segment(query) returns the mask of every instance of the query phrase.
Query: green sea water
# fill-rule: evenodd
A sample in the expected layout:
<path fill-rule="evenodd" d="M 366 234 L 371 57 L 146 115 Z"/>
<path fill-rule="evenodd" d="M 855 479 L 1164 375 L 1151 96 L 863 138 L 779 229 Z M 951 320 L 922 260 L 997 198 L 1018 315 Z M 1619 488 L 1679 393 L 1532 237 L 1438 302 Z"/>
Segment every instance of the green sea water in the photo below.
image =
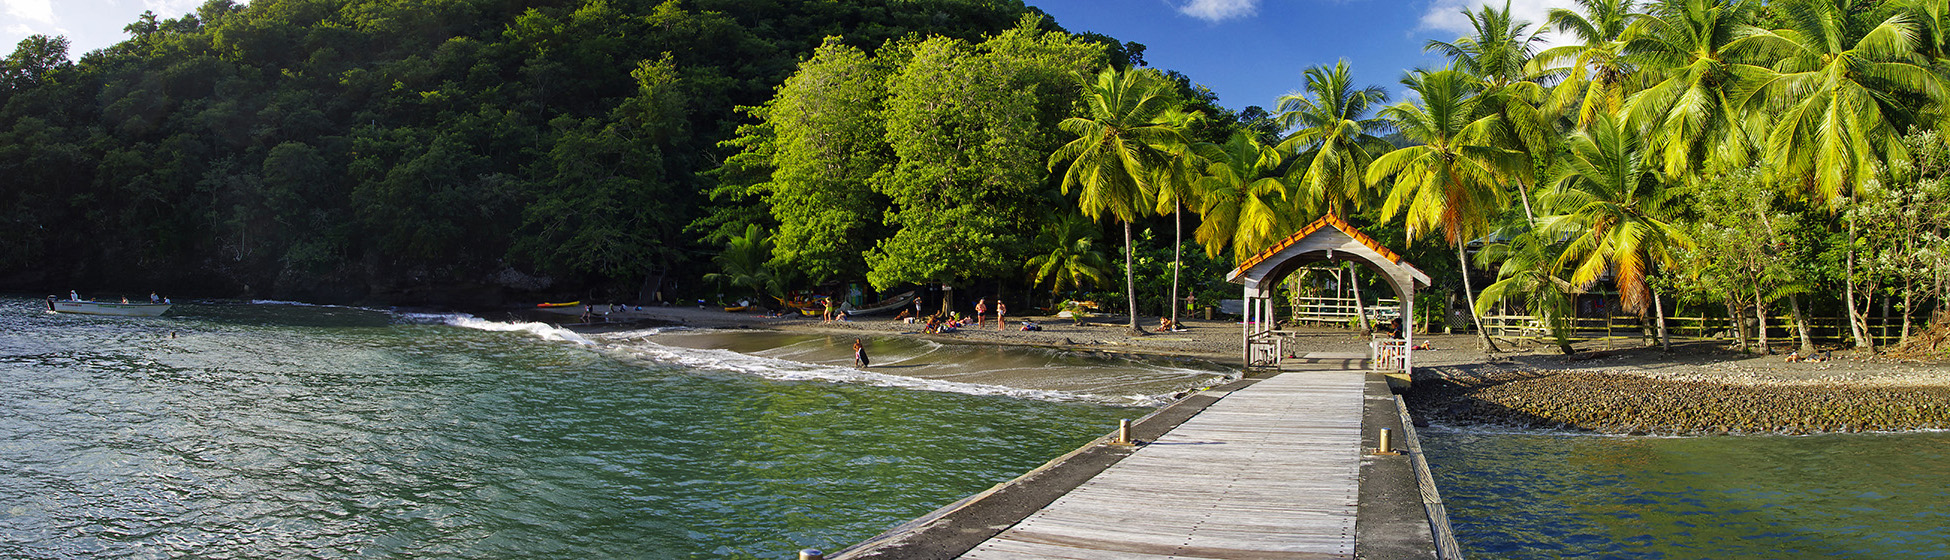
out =
<path fill-rule="evenodd" d="M 1950 559 L 1950 433 L 1842 434 L 1812 436 L 1627 437 L 1502 432 L 1435 427 L 1419 434 L 1463 550 L 1470 559 Z"/>
<path fill-rule="evenodd" d="M 37 299 L 0 298 L 0 558 L 785 558 L 805 547 L 835 550 L 1033 468 L 1148 411 L 1051 393 L 843 376 L 832 366 L 794 366 L 778 359 L 740 365 L 735 355 L 595 341 L 549 327 L 333 307 L 215 302 L 180 305 L 166 317 L 143 319 L 46 314 Z"/>

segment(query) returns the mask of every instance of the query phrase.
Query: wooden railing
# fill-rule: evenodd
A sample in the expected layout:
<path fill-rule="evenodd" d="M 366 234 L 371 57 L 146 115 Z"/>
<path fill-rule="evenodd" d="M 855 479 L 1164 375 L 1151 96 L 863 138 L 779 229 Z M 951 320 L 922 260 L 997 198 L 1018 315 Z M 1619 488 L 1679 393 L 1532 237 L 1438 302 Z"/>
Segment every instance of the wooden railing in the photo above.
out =
<path fill-rule="evenodd" d="M 1344 325 L 1354 320 L 1359 313 L 1354 298 L 1328 297 L 1300 297 L 1292 300 L 1291 320 L 1303 324 L 1321 324 Z M 1365 307 L 1371 321 L 1380 322 L 1398 317 L 1400 313 L 1400 304 L 1397 298 L 1381 298 Z"/>
<path fill-rule="evenodd" d="M 1405 339 L 1380 337 L 1371 340 L 1371 367 L 1377 371 L 1408 371 L 1410 352 Z"/>
<path fill-rule="evenodd" d="M 1570 320 L 1572 327 L 1569 339 L 1573 342 L 1584 342 L 1637 339 L 1646 338 L 1648 330 L 1656 337 L 1656 321 L 1654 317 L 1613 316 L 1606 318 L 1578 318 Z M 1675 340 L 1736 340 L 1732 320 L 1718 317 L 1666 317 L 1668 333 Z M 1490 315 L 1482 317 L 1483 328 L 1493 336 L 1502 338 L 1535 340 L 1547 343 L 1555 342 L 1549 331 L 1538 318 L 1526 315 Z M 1848 340 L 1849 330 L 1846 321 L 1838 317 L 1812 317 L 1808 320 L 1811 340 L 1822 343 L 1836 343 Z M 1902 317 L 1870 317 L 1866 319 L 1871 337 L 1877 345 L 1895 344 L 1901 337 Z M 1799 343 L 1799 334 L 1792 316 L 1768 317 L 1767 330 L 1770 343 Z M 1913 318 L 1912 335 L 1924 326 L 1922 320 Z"/>

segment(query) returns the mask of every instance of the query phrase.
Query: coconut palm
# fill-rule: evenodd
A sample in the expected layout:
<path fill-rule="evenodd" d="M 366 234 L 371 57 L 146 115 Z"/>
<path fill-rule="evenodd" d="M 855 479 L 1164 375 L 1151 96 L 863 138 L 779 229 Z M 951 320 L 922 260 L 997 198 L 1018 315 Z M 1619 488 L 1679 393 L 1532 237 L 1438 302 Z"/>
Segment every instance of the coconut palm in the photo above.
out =
<path fill-rule="evenodd" d="M 1277 120 L 1283 127 L 1293 131 L 1277 146 L 1282 153 L 1291 155 L 1292 162 L 1284 182 L 1299 199 L 1299 205 L 1314 214 L 1325 213 L 1347 216 L 1370 205 L 1376 197 L 1365 175 L 1366 167 L 1376 156 L 1393 149 L 1389 143 L 1377 135 L 1389 130 L 1387 120 L 1369 116 L 1371 111 L 1387 102 L 1387 92 L 1379 86 L 1355 87 L 1348 62 L 1343 58 L 1332 67 L 1314 66 L 1304 71 L 1304 93 L 1292 93 L 1279 98 Z"/>
<path fill-rule="evenodd" d="M 1480 264 L 1500 262 L 1499 279 L 1485 288 L 1476 302 L 1475 313 L 1484 314 L 1495 301 L 1521 300 L 1532 315 L 1540 319 L 1563 354 L 1573 353 L 1570 338 L 1574 310 L 1571 295 L 1576 289 L 1562 277 L 1562 268 L 1557 265 L 1558 248 L 1549 239 L 1530 230 L 1513 237 L 1508 242 L 1489 244 L 1476 255 Z"/>
<path fill-rule="evenodd" d="M 1184 144 L 1183 135 L 1167 117 L 1175 101 L 1171 96 L 1170 82 L 1158 71 L 1146 68 L 1123 71 L 1107 69 L 1085 85 L 1083 99 L 1089 116 L 1067 118 L 1059 123 L 1059 128 L 1078 137 L 1056 150 L 1048 160 L 1052 172 L 1067 163 L 1068 167 L 1062 172 L 1061 189 L 1066 194 L 1076 190 L 1083 213 L 1094 221 L 1111 217 L 1124 225 L 1129 328 L 1134 335 L 1144 333 L 1137 325 L 1131 233 L 1131 222 L 1145 215 L 1150 210 L 1157 169 L 1169 159 L 1164 147 Z"/>
<path fill-rule="evenodd" d="M 1230 249 L 1236 263 L 1278 240 L 1280 236 L 1294 227 L 1283 184 L 1273 174 L 1283 160 L 1275 148 L 1261 143 L 1247 131 L 1234 132 L 1224 145 L 1200 144 L 1197 149 L 1206 164 L 1205 172 L 1194 185 L 1200 203 L 1196 208 L 1202 219 L 1193 236 L 1210 257 L 1216 258 Z"/>
<path fill-rule="evenodd" d="M 1464 12 L 1472 24 L 1473 34 L 1450 42 L 1430 41 L 1423 50 L 1438 52 L 1452 59 L 1452 67 L 1480 80 L 1480 90 L 1473 95 L 1477 100 L 1471 104 L 1477 111 L 1498 113 L 1495 126 L 1485 129 L 1478 141 L 1524 152 L 1531 155 L 1533 168 L 1546 164 L 1560 137 L 1557 127 L 1561 107 L 1550 107 L 1545 102 L 1548 95 L 1541 85 L 1531 79 L 1536 56 L 1544 40 L 1529 22 L 1514 18 L 1507 1 L 1501 10 L 1485 4 L 1477 12 Z M 1535 222 L 1526 176 L 1511 179 L 1520 197 L 1526 217 Z"/>
<path fill-rule="evenodd" d="M 750 290 L 754 295 L 777 295 L 783 292 L 780 277 L 766 264 L 772 257 L 773 242 L 762 228 L 756 224 L 748 224 L 743 235 L 731 237 L 723 251 L 712 259 L 719 267 L 721 272 L 705 274 L 704 281 Z"/>
<path fill-rule="evenodd" d="M 1650 5 L 1648 13 L 1635 21 L 1625 36 L 1650 85 L 1629 99 L 1618 113 L 1648 139 L 1648 152 L 1657 156 L 1669 177 L 1685 177 L 1705 171 L 1705 165 L 1735 169 L 1749 165 L 1749 147 L 1759 141 L 1746 135 L 1740 120 L 1751 115 L 1735 110 L 1729 98 L 1735 78 L 1733 67 L 1746 33 L 1750 32 L 1759 4 L 1750 0 L 1664 0 Z"/>
<path fill-rule="evenodd" d="M 1671 223 L 1680 208 L 1673 202 L 1678 189 L 1669 189 L 1654 164 L 1645 156 L 1641 137 L 1610 115 L 1604 115 L 1587 130 L 1571 135 L 1566 144 L 1568 153 L 1550 173 L 1543 202 L 1557 214 L 1542 220 L 1538 232 L 1547 239 L 1569 239 L 1555 266 L 1572 270 L 1570 284 L 1583 290 L 1609 272 L 1619 295 L 1621 308 L 1643 317 L 1648 310 L 1656 310 L 1660 340 L 1669 348 L 1662 307 L 1647 278 L 1659 268 L 1676 264 L 1675 249 L 1693 247 L 1690 237 Z"/>
<path fill-rule="evenodd" d="M 1167 299 L 1172 324 L 1178 324 L 1178 300 L 1183 249 L 1182 214 L 1187 205 L 1197 205 L 1197 191 L 1195 187 L 1205 163 L 1197 153 L 1195 146 L 1183 137 L 1183 133 L 1204 117 L 1201 113 L 1174 110 L 1166 113 L 1161 119 L 1179 131 L 1180 135 L 1176 141 L 1162 146 L 1168 157 L 1155 171 L 1156 201 L 1154 212 L 1161 214 L 1168 212 L 1172 215 L 1174 228 L 1174 254 L 1171 289 Z"/>
<path fill-rule="evenodd" d="M 1099 231 L 1096 225 L 1080 215 L 1066 213 L 1045 225 L 1036 239 L 1036 246 L 1049 248 L 1047 252 L 1032 257 L 1024 264 L 1030 279 L 1037 286 L 1049 284 L 1052 302 L 1064 288 L 1079 289 L 1087 286 L 1101 284 L 1109 281 L 1111 266 L 1102 251 L 1097 248 Z"/>
<path fill-rule="evenodd" d="M 1735 104 L 1771 113 L 1775 124 L 1768 130 L 1764 151 L 1778 176 L 1801 185 L 1832 208 L 1851 196 L 1856 187 L 1874 178 L 1883 165 L 1908 159 L 1899 134 L 1913 121 L 1920 102 L 1944 99 L 1944 80 L 1924 66 L 1918 51 L 1922 32 L 1909 13 L 1891 5 L 1870 6 L 1860 0 L 1780 0 L 1772 4 L 1787 28 L 1774 30 L 1752 29 L 1752 48 L 1769 60 L 1765 66 L 1739 65 L 1734 69 L 1744 83 L 1736 92 Z"/>
<path fill-rule="evenodd" d="M 1578 108 L 1576 127 L 1583 130 L 1600 113 L 1617 113 L 1627 96 L 1633 92 L 1633 79 L 1637 66 L 1630 60 L 1622 38 L 1627 28 L 1638 17 L 1636 0 L 1575 0 L 1581 10 L 1554 8 L 1549 11 L 1548 25 L 1559 32 L 1573 36 L 1579 42 L 1543 50 L 1533 61 L 1533 65 L 1559 80 L 1552 94 L 1552 104 L 1561 107 L 1575 103 Z"/>
<path fill-rule="evenodd" d="M 1453 60 L 1456 68 L 1483 79 L 1493 89 L 1525 81 L 1529 76 L 1529 66 L 1545 39 L 1531 28 L 1530 22 L 1514 19 L 1507 0 L 1501 10 L 1486 4 L 1475 12 L 1464 12 L 1471 22 L 1474 34 L 1449 42 L 1430 40 L 1423 50 L 1437 52 Z"/>
<path fill-rule="evenodd" d="M 1481 326 L 1467 272 L 1469 267 L 1463 245 L 1485 231 L 1490 218 L 1507 206 L 1509 197 L 1500 185 L 1530 164 L 1524 153 L 1496 146 L 1492 141 L 1502 125 L 1498 113 L 1479 111 L 1481 83 L 1459 70 L 1413 71 L 1401 81 L 1418 97 L 1421 103 L 1407 102 L 1385 108 L 1382 113 L 1404 137 L 1421 144 L 1395 150 L 1377 158 L 1368 168 L 1368 180 L 1375 183 L 1394 178 L 1381 212 L 1388 219 L 1404 214 L 1410 240 L 1439 231 L 1456 250 L 1462 267 L 1465 293 L 1485 348 L 1495 352 L 1495 344 Z"/>

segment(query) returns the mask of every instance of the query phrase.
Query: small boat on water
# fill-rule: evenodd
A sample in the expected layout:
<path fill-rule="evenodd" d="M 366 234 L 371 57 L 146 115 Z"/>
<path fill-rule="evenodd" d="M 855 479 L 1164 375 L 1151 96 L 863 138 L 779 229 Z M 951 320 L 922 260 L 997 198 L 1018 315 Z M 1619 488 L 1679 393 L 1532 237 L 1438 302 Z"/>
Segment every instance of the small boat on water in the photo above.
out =
<path fill-rule="evenodd" d="M 49 312 L 64 313 L 119 316 L 151 317 L 160 316 L 174 305 L 167 303 L 119 303 L 78 300 L 59 300 L 50 295 L 47 299 L 47 307 Z"/>

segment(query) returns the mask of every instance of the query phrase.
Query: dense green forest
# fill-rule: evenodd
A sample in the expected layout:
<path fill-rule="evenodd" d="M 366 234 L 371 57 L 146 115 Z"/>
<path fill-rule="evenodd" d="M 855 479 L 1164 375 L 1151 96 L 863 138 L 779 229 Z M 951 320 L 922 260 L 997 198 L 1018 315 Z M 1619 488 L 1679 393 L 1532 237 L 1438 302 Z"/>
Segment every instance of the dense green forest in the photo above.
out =
<path fill-rule="evenodd" d="M 714 171 L 742 148 L 725 144 L 754 119 L 738 107 L 764 105 L 804 58 L 823 45 L 871 51 L 909 37 L 980 42 L 1026 21 L 1042 30 L 1061 31 L 1016 0 L 557 0 L 258 0 L 247 5 L 211 0 L 194 13 L 167 19 L 149 13 L 126 27 L 129 40 L 75 59 L 64 38 L 31 36 L 5 60 L 0 97 L 0 288 L 43 290 L 162 290 L 188 294 L 385 302 L 491 301 L 522 290 L 633 301 L 660 286 L 686 295 L 716 290 L 700 283 L 722 241 L 704 236 L 733 213 L 764 208 L 713 208 Z M 1100 65 L 1133 49 L 1102 36 L 1063 36 L 1092 55 L 1072 63 Z M 687 231 L 700 217 L 716 222 Z"/>

